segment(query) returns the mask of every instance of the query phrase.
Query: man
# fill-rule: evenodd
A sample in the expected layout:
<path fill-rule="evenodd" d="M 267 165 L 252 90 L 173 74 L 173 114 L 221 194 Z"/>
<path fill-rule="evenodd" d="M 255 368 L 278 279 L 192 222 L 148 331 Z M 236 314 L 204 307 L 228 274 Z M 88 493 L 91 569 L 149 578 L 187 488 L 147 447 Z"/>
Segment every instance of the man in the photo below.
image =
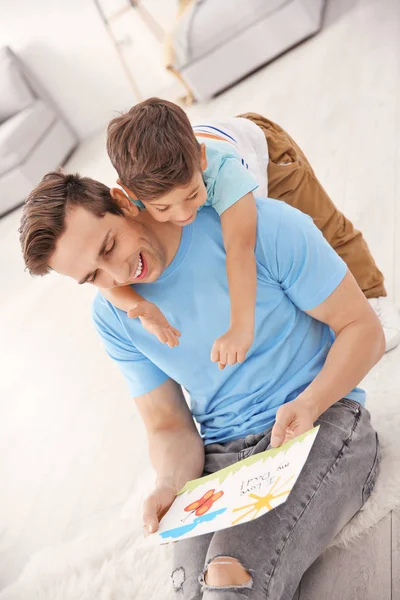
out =
<path fill-rule="evenodd" d="M 209 359 L 213 340 L 226 328 L 229 317 L 229 299 L 220 222 L 214 210 L 204 208 L 193 223 L 182 230 L 171 223 L 159 223 L 130 203 L 123 193 L 114 189 L 114 201 L 107 187 L 88 178 L 51 172 L 41 182 L 25 203 L 20 232 L 25 262 L 32 274 L 43 275 L 52 269 L 81 283 L 92 282 L 103 289 L 135 282 L 144 297 L 156 303 L 182 334 L 179 346 L 171 350 L 99 295 L 94 302 L 94 320 L 109 355 L 116 361 L 126 378 L 148 432 L 150 453 L 157 475 L 155 488 L 144 504 L 144 524 L 149 533 L 156 531 L 159 520 L 173 501 L 175 493 L 188 480 L 219 469 L 302 433 L 318 422 L 320 430 L 308 460 L 287 502 L 256 521 L 177 543 L 172 581 L 180 598 L 226 599 L 237 598 L 242 590 L 251 600 L 291 600 L 304 572 L 368 498 L 375 483 L 379 462 L 378 442 L 364 405 L 365 393 L 355 386 L 381 357 L 386 344 L 379 320 L 342 260 L 327 243 L 310 218 L 282 202 L 265 199 L 258 201 L 258 228 L 256 252 L 258 274 L 255 341 L 245 362 L 221 371 Z M 187 407 L 179 385 L 185 386 L 191 396 L 191 410 Z M 200 424 L 202 439 L 198 433 L 192 417 Z"/>

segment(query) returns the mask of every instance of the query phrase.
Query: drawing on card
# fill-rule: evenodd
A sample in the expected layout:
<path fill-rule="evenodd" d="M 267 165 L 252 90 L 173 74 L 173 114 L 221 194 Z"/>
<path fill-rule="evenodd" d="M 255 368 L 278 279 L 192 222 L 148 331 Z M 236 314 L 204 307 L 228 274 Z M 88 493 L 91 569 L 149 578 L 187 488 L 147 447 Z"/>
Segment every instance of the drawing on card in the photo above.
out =
<path fill-rule="evenodd" d="M 316 427 L 279 447 L 249 457 L 219 471 L 193 481 L 189 481 L 177 495 L 173 504 L 161 521 L 157 532 L 147 537 L 145 544 L 167 543 L 228 528 L 262 517 L 287 500 L 305 464 L 320 428 Z"/>

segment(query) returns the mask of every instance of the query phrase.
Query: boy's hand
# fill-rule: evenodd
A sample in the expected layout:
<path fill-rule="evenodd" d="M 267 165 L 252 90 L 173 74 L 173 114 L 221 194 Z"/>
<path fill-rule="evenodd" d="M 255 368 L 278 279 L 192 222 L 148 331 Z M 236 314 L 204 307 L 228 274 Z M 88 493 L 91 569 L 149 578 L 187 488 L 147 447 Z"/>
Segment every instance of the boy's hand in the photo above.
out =
<path fill-rule="evenodd" d="M 276 420 L 271 433 L 271 446 L 275 448 L 288 441 L 310 430 L 314 425 L 314 421 L 318 418 L 312 403 L 308 401 L 306 402 L 300 395 L 294 400 L 284 404 L 277 410 Z"/>
<path fill-rule="evenodd" d="M 143 513 L 144 533 L 145 537 L 158 530 L 159 523 L 162 518 L 167 512 L 174 501 L 176 496 L 176 491 L 174 487 L 170 485 L 163 485 L 156 488 L 146 499 L 143 506 Z"/>
<path fill-rule="evenodd" d="M 128 317 L 133 318 L 139 318 L 143 327 L 150 333 L 156 336 L 161 343 L 166 344 L 171 348 L 179 345 L 180 332 L 175 328 L 171 326 L 158 307 L 153 303 L 143 300 L 145 301 L 138 302 L 132 309 L 128 311 Z"/>
<path fill-rule="evenodd" d="M 247 353 L 253 342 L 254 336 L 253 331 L 246 330 L 242 328 L 235 328 L 231 327 L 227 332 L 215 341 L 211 353 L 211 360 L 218 363 L 218 366 L 220 370 L 224 369 L 228 363 L 228 365 L 244 362 Z"/>

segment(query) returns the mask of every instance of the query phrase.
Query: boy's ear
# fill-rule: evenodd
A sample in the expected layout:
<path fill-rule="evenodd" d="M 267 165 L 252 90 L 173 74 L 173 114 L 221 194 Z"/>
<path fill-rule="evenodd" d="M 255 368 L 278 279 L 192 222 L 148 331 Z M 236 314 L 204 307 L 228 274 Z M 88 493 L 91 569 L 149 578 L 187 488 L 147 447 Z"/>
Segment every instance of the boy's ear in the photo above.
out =
<path fill-rule="evenodd" d="M 117 179 L 117 183 L 125 192 L 131 199 L 136 200 L 138 199 L 134 192 L 122 183 L 120 179 Z"/>
<path fill-rule="evenodd" d="M 208 165 L 206 150 L 206 147 L 204 143 L 201 144 L 200 157 L 200 163 L 201 169 L 202 171 L 206 170 L 206 169 Z"/>
<path fill-rule="evenodd" d="M 110 189 L 110 193 L 112 197 L 118 204 L 120 208 L 128 212 L 132 216 L 136 217 L 140 213 L 138 206 L 135 205 L 123 191 L 119 188 L 114 187 Z"/>

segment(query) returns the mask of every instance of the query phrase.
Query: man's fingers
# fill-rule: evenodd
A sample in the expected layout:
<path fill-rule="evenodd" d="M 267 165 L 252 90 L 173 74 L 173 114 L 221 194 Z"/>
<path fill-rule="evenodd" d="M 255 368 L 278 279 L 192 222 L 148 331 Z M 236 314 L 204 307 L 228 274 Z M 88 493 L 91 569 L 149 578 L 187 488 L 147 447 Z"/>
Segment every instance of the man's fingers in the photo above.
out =
<path fill-rule="evenodd" d="M 290 410 L 289 406 L 282 406 L 277 412 L 276 421 L 272 429 L 271 436 L 271 447 L 277 447 L 281 445 L 285 439 L 287 427 L 289 426 L 293 419 L 293 415 L 291 410 Z"/>
<path fill-rule="evenodd" d="M 170 328 L 172 332 L 175 336 L 179 337 L 181 336 L 181 332 L 175 328 L 171 326 L 170 327 Z"/>
<path fill-rule="evenodd" d="M 273 427 L 271 434 L 271 446 L 275 448 L 275 447 L 279 447 L 283 442 L 285 438 L 286 430 L 286 428 L 280 423 L 276 422 Z"/>
<path fill-rule="evenodd" d="M 153 496 L 149 496 L 145 501 L 143 507 L 143 520 L 144 526 L 148 533 L 154 533 L 158 528 L 158 524 L 159 524 L 157 516 L 157 499 Z"/>

